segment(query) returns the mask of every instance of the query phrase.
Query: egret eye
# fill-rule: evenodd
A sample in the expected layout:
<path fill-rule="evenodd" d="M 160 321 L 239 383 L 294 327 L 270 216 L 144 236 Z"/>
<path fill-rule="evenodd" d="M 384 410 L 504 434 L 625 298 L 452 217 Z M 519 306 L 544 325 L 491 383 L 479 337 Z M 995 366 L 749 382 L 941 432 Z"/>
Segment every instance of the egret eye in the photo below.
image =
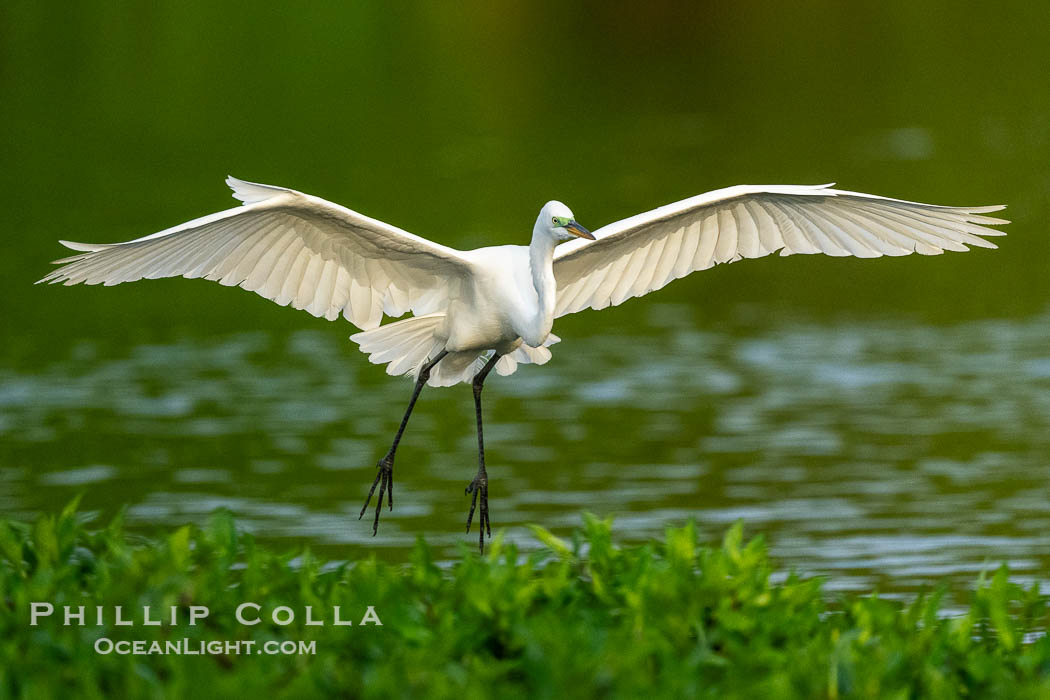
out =
<path fill-rule="evenodd" d="M 559 225 L 559 222 L 558 217 L 554 217 L 552 218 L 552 222 L 555 226 Z"/>

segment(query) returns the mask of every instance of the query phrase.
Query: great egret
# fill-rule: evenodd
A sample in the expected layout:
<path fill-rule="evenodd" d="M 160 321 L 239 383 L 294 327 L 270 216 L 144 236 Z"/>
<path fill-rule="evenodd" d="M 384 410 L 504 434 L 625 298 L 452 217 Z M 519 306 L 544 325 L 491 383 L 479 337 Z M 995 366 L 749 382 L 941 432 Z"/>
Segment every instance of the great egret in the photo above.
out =
<path fill-rule="evenodd" d="M 471 495 L 467 533 L 480 495 L 479 548 L 490 530 L 481 402 L 483 384 L 490 371 L 509 376 L 522 363 L 544 364 L 552 357 L 548 347 L 560 339 L 550 332 L 555 318 L 588 308 L 601 309 L 666 286 L 670 281 L 714 265 L 771 254 L 822 253 L 834 256 L 876 257 L 968 250 L 967 245 L 996 248 L 981 236 L 1003 235 L 985 226 L 1009 222 L 984 215 L 1003 206 L 961 207 L 937 206 L 815 186 L 735 186 L 706 193 L 613 223 L 589 233 L 564 204 L 552 200 L 543 206 L 535 222 L 530 246 L 504 245 L 459 252 L 322 199 L 286 188 L 252 183 L 229 177 L 226 181 L 242 204 L 132 241 L 113 244 L 61 243 L 81 254 L 55 261 L 61 266 L 39 281 L 112 285 L 144 278 L 199 277 L 242 287 L 281 304 L 333 320 L 340 315 L 362 330 L 350 338 L 389 374 L 414 376 L 415 388 L 389 450 L 377 465 L 377 474 L 358 518 L 362 518 L 378 485 L 379 491 L 372 530 L 376 534 L 384 495 L 391 510 L 394 455 L 423 385 L 446 386 L 472 381 L 478 433 L 478 471 L 465 492 Z M 396 317 L 412 312 L 407 319 L 380 325 L 383 314 Z"/>

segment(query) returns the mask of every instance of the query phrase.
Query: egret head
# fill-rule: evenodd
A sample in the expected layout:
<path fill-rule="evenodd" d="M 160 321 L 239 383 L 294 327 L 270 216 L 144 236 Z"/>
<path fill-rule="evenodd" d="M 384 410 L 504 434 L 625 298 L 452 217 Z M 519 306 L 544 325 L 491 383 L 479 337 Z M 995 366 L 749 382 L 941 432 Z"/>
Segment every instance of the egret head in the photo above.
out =
<path fill-rule="evenodd" d="M 546 232 L 558 242 L 570 240 L 575 237 L 594 240 L 594 236 L 584 227 L 576 222 L 572 212 L 566 205 L 557 201 L 549 201 L 544 205 L 537 219 L 535 229 Z"/>

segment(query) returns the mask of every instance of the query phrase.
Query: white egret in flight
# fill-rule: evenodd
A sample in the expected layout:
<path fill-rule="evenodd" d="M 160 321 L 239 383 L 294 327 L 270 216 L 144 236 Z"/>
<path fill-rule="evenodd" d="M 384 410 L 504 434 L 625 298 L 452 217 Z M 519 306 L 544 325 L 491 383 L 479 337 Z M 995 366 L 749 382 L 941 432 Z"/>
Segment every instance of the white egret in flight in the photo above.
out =
<path fill-rule="evenodd" d="M 471 502 L 466 524 L 468 533 L 480 495 L 479 546 L 490 531 L 481 401 L 483 383 L 492 370 L 508 376 L 522 363 L 544 364 L 552 357 L 548 347 L 560 339 L 551 332 L 555 318 L 589 308 L 602 309 L 663 287 L 676 278 L 723 263 L 773 254 L 823 253 L 834 256 L 880 257 L 968 250 L 967 246 L 997 247 L 982 237 L 1002 234 L 985 226 L 1008 222 L 984 215 L 1002 206 L 960 207 L 937 206 L 815 186 L 735 186 L 706 193 L 613 223 L 589 233 L 565 204 L 552 200 L 542 207 L 533 227 L 530 245 L 504 245 L 461 251 L 425 239 L 320 198 L 285 188 L 252 183 L 230 177 L 226 180 L 242 206 L 215 213 L 136 240 L 112 244 L 61 243 L 78 252 L 40 281 L 105 285 L 176 276 L 211 279 L 227 286 L 237 285 L 272 300 L 334 321 L 340 315 L 362 330 L 350 338 L 390 375 L 408 375 L 416 380 L 411 398 L 388 452 L 377 464 L 377 474 L 358 519 L 379 487 L 372 534 L 376 534 L 384 495 L 391 510 L 395 452 L 423 385 L 444 386 L 472 382 L 478 433 L 478 470 L 466 490 Z M 399 317 L 411 311 L 410 318 L 379 325 L 384 316 Z"/>

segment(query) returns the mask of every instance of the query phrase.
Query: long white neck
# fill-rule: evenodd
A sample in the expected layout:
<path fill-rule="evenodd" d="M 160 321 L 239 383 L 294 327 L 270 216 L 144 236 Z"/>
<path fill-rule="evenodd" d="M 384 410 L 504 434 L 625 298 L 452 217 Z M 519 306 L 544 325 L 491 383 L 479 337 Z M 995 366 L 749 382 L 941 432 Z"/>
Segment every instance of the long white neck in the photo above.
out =
<path fill-rule="evenodd" d="M 526 331 L 522 336 L 524 342 L 533 347 L 540 347 L 549 334 L 553 325 L 556 295 L 556 283 L 552 265 L 556 241 L 545 231 L 538 230 L 538 221 L 529 248 L 530 267 L 533 282 L 538 298 L 538 305 L 535 317 L 529 322 Z"/>

